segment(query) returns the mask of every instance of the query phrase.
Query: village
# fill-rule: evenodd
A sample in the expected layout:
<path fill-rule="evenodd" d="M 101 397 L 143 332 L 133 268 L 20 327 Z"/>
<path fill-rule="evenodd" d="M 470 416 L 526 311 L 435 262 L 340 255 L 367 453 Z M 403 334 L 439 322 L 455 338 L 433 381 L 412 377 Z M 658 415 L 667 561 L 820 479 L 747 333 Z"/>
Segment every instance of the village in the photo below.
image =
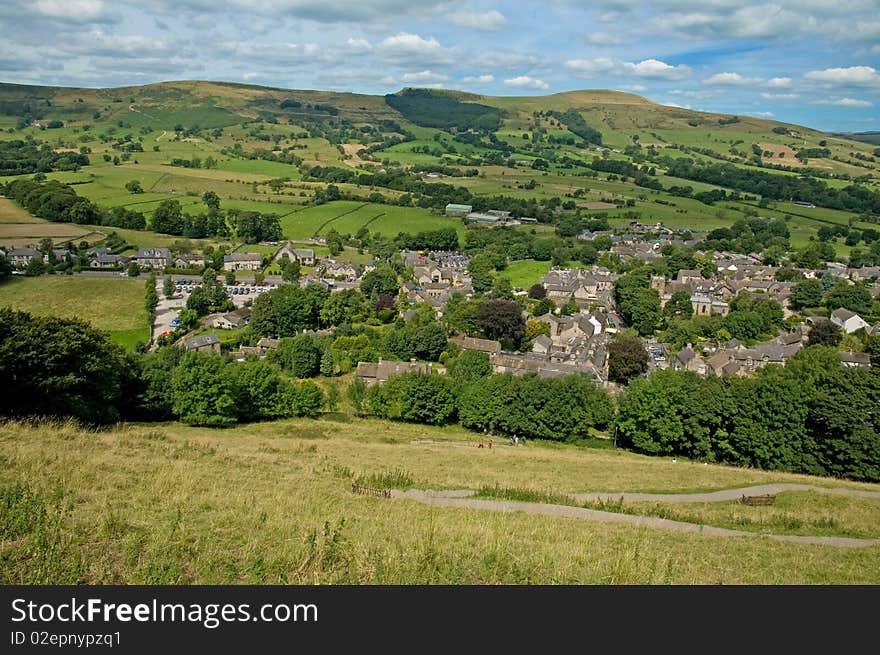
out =
<path fill-rule="evenodd" d="M 602 237 L 611 241 L 610 252 L 622 262 L 635 260 L 649 264 L 661 258 L 664 245 L 692 249 L 711 258 L 713 271 L 680 268 L 672 278 L 653 274 L 649 286 L 659 294 L 661 309 L 676 295 L 686 294 L 694 317 L 728 316 L 731 300 L 742 294 L 778 302 L 787 324 L 773 337 L 756 344 L 736 339 L 698 339 L 677 348 L 652 334 L 644 339 L 648 368 L 692 371 L 703 377 L 748 376 L 767 364 L 783 365 L 806 345 L 814 323 L 828 320 L 845 336 L 862 331 L 872 336 L 880 334 L 880 322 L 872 325 L 856 312 L 842 307 L 833 308 L 828 317 L 800 315 L 790 301 L 796 282 L 779 280 L 780 266 L 767 265 L 758 254 L 748 255 L 719 251 L 701 253 L 699 238 L 683 238 L 661 225 L 643 225 L 633 222 L 624 229 L 596 232 L 584 231 L 577 239 L 587 242 Z M 169 334 L 185 350 L 221 352 L 224 331 L 237 331 L 248 325 L 252 304 L 259 296 L 287 284 L 317 285 L 332 293 L 361 288 L 364 277 L 378 266 L 371 258 L 358 263 L 315 254 L 324 240 L 318 237 L 310 243 L 261 244 L 261 252 L 247 250 L 247 245 L 223 256 L 218 279 L 234 309 L 204 316 L 195 327 L 181 336 L 179 315 L 192 291 L 202 284 L 202 274 L 210 259 L 195 253 L 174 254 L 170 248 L 140 248 L 131 258 L 112 253 L 106 248 L 89 248 L 86 252 L 88 264 L 80 274 L 130 275 L 133 264 L 139 273 L 156 272 L 159 298 L 167 276 L 173 279 L 173 295 L 160 300 L 156 311 L 152 347 Z M 450 342 L 462 349 L 487 352 L 494 372 L 520 374 L 533 372 L 544 378 L 586 373 L 604 386 L 614 388 L 609 371 L 609 345 L 628 328 L 614 299 L 615 284 L 622 276 L 601 265 L 575 268 L 551 267 L 540 281 L 540 295 L 550 301 L 535 315 L 534 289 L 513 289 L 528 323 L 542 326 L 521 350 L 504 350 L 500 341 L 452 332 Z M 472 255 L 459 251 L 402 251 L 398 254 L 401 268 L 396 311 L 404 322 L 414 315 L 416 306 L 430 307 L 437 320 L 442 320 L 446 306 L 454 296 L 473 297 L 475 293 L 469 267 Z M 874 299 L 880 294 L 880 267 L 853 268 L 829 261 L 824 268 L 794 269 L 801 279 L 822 280 L 824 284 L 867 285 Z M 412 371 L 445 373 L 443 366 L 419 361 L 359 361 L 356 374 L 369 385 L 395 374 Z M 76 256 L 66 249 L 12 248 L 5 254 L 17 273 L 23 272 L 34 259 L 41 259 L 46 265 Z M 262 358 L 277 347 L 279 340 L 268 335 L 253 345 L 240 344 L 229 351 L 232 359 Z M 843 366 L 871 367 L 869 354 L 843 347 L 839 354 Z M 269 270 L 282 271 L 293 262 L 302 273 L 294 278 L 264 274 Z M 503 222 L 511 219 L 501 215 L 487 214 Z"/>

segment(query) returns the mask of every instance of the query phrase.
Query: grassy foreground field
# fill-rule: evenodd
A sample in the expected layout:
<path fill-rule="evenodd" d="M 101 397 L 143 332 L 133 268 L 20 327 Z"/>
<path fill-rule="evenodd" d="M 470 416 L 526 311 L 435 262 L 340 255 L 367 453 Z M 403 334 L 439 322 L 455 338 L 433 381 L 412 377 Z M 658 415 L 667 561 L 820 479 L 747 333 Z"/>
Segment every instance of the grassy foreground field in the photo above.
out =
<path fill-rule="evenodd" d="M 15 277 L 0 285 L 0 306 L 29 312 L 35 315 L 48 315 L 66 318 L 78 318 L 89 322 L 97 328 L 109 331 L 111 340 L 132 348 L 137 341 L 147 342 L 149 338 L 149 327 L 147 315 L 143 306 L 144 290 L 144 281 L 120 278 L 95 278 L 60 276 Z"/>
<path fill-rule="evenodd" d="M 475 449 L 473 435 L 458 428 L 443 429 L 349 418 L 334 413 L 321 420 L 293 420 L 212 431 L 173 424 L 120 426 L 95 433 L 68 423 L 41 425 L 5 423 L 0 434 L 0 583 L 454 583 L 621 583 L 625 584 L 880 583 L 880 547 L 850 548 L 783 542 L 762 538 L 720 537 L 620 524 L 504 512 L 432 507 L 406 500 L 376 498 L 351 494 L 352 479 L 395 473 L 420 488 L 470 488 L 498 485 L 564 494 L 582 491 L 704 490 L 773 482 L 796 482 L 877 490 L 877 486 L 644 457 L 623 452 L 531 443 L 524 448 Z M 813 504 L 809 494 L 790 494 L 780 508 L 742 508 L 782 512 L 816 523 L 834 511 L 840 532 L 875 535 L 880 501 L 839 497 Z M 679 505 L 677 512 L 705 514 L 708 510 Z M 777 520 L 774 532 L 788 528 Z"/>

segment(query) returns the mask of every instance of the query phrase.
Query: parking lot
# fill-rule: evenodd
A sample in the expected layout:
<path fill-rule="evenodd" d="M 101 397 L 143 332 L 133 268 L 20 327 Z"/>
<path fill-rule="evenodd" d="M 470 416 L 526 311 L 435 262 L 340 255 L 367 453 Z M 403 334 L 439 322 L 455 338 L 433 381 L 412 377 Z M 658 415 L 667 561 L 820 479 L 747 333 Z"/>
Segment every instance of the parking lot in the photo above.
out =
<path fill-rule="evenodd" d="M 265 283 L 262 285 L 243 283 L 234 285 L 223 285 L 227 294 L 236 307 L 241 307 L 246 305 L 248 301 L 253 301 L 261 294 L 271 290 L 277 288 L 278 284 L 269 284 Z M 175 298 L 179 293 L 184 305 L 189 294 L 195 287 L 201 284 L 201 280 L 185 279 L 186 278 L 179 279 L 175 278 Z"/>
<path fill-rule="evenodd" d="M 172 332 L 179 324 L 178 316 L 181 309 L 185 308 L 188 297 L 192 290 L 201 284 L 201 278 L 194 276 L 190 278 L 182 278 L 174 277 L 175 285 L 175 292 L 173 298 L 165 299 L 162 279 L 157 280 L 157 292 L 159 299 L 155 314 L 154 333 L 155 337 Z M 245 306 L 249 300 L 253 302 L 259 295 L 278 287 L 276 283 L 264 283 L 263 285 L 247 284 L 223 285 L 229 297 L 237 308 Z"/>

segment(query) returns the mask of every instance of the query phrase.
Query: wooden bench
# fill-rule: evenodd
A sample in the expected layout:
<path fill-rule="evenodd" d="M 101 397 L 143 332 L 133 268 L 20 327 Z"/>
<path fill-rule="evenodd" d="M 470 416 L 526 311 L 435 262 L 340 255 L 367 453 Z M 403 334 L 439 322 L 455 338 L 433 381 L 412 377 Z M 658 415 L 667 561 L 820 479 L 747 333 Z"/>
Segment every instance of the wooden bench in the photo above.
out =
<path fill-rule="evenodd" d="M 376 489 L 362 486 L 352 482 L 352 492 L 356 494 L 376 496 L 375 497 L 391 498 L 391 489 Z"/>
<path fill-rule="evenodd" d="M 769 495 L 761 495 L 749 496 L 743 495 L 740 500 L 741 503 L 745 505 L 755 506 L 762 505 L 773 505 L 775 502 L 775 495 L 767 494 Z"/>

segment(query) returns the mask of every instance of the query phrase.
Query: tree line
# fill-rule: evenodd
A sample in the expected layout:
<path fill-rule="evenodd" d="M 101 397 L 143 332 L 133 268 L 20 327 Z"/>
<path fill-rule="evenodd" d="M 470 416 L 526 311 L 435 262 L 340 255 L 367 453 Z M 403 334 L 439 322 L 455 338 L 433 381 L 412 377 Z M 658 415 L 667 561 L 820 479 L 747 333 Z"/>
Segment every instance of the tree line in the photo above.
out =
<path fill-rule="evenodd" d="M 293 382 L 283 376 L 278 366 L 270 362 L 256 361 L 239 364 L 213 353 L 186 353 L 175 347 L 163 348 L 155 353 L 137 354 L 127 352 L 109 340 L 107 333 L 94 328 L 84 321 L 35 316 L 3 307 L 0 311 L 0 375 L 6 382 L 7 392 L 0 396 L 0 415 L 14 418 L 31 416 L 72 417 L 91 424 L 104 424 L 124 420 L 161 421 L 176 419 L 194 425 L 224 426 L 243 421 L 265 420 L 291 416 L 315 416 L 322 408 L 326 399 L 320 388 L 309 382 Z"/>
<path fill-rule="evenodd" d="M 880 482 L 880 371 L 842 367 L 836 349 L 815 345 L 798 353 L 784 367 L 767 366 L 750 378 L 711 378 L 704 381 L 695 373 L 666 370 L 633 380 L 620 396 L 616 425 L 619 444 L 645 454 L 683 456 L 701 460 L 725 462 L 743 466 Z"/>
<path fill-rule="evenodd" d="M 36 173 L 47 173 L 53 171 L 75 171 L 90 164 L 88 155 L 82 152 L 55 152 L 51 145 L 47 144 L 38 145 L 34 140 L 20 140 L 0 141 L 0 176 Z"/>
<path fill-rule="evenodd" d="M 822 207 L 860 213 L 880 214 L 880 193 L 858 185 L 852 184 L 840 189 L 831 187 L 824 181 L 809 177 L 785 175 L 738 167 L 732 165 L 701 162 L 688 158 L 667 159 L 665 163 L 669 176 L 717 185 L 748 193 L 752 193 L 771 200 L 799 200 L 812 203 Z M 718 190 L 716 200 L 724 200 L 727 196 L 726 192 Z"/>
<path fill-rule="evenodd" d="M 413 373 L 391 377 L 386 383 L 369 387 L 356 378 L 347 395 L 358 413 L 389 419 L 437 425 L 459 422 L 463 427 L 502 435 L 557 440 L 580 440 L 596 429 L 614 430 L 619 445 L 640 452 L 867 481 L 880 481 L 880 369 L 842 368 L 836 349 L 812 345 L 794 356 L 785 368 L 769 365 L 750 378 L 702 379 L 694 373 L 665 370 L 632 380 L 616 402 L 586 374 L 544 379 L 536 375 L 494 374 L 487 354 L 475 351 L 444 350 L 447 375 Z M 147 354 L 131 354 L 109 341 L 107 334 L 81 321 L 37 316 L 0 308 L 0 374 L 8 383 L 0 401 L 0 416 L 73 417 L 93 425 L 123 420 L 156 421 L 178 420 L 192 425 L 225 426 L 239 422 L 317 415 L 329 401 L 320 388 L 309 381 L 291 380 L 282 369 L 298 377 L 308 374 L 299 366 L 326 366 L 306 334 L 293 337 L 272 359 L 232 362 L 219 354 L 187 352 L 171 347 Z M 333 346 L 363 349 L 354 356 L 359 362 L 371 345 L 369 337 L 336 337 Z"/>

